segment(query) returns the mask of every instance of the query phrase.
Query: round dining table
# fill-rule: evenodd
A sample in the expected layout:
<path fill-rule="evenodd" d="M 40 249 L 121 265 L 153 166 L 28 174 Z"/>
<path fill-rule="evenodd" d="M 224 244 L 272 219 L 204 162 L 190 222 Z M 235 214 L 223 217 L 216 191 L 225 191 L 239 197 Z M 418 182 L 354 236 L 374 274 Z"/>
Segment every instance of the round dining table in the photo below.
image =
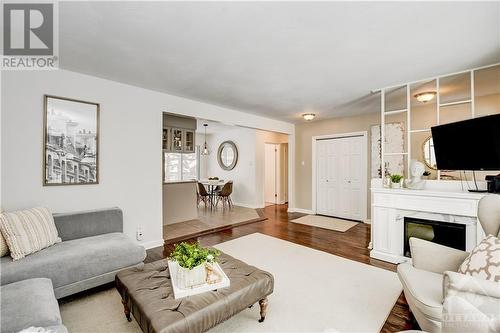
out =
<path fill-rule="evenodd" d="M 205 186 L 207 187 L 209 195 L 210 195 L 210 209 L 212 210 L 216 208 L 215 204 L 216 202 L 216 190 L 218 186 L 224 187 L 223 186 L 230 181 L 226 180 L 210 180 L 206 179 L 204 180 L 200 180 L 199 182 Z"/>

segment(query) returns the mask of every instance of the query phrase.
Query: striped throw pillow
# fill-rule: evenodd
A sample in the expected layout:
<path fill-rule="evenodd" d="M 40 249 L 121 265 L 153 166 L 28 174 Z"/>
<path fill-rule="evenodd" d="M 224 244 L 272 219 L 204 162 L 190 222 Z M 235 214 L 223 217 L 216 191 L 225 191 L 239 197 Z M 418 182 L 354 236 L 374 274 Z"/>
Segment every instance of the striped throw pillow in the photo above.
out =
<path fill-rule="evenodd" d="M 0 214 L 0 231 L 4 236 L 10 251 L 11 256 L 14 260 L 18 260 L 28 255 L 61 241 L 56 228 L 52 214 L 47 208 L 39 207 L 25 210 Z"/>
<path fill-rule="evenodd" d="M 0 231 L 0 257 L 2 257 L 8 254 L 9 253 L 9 249 L 5 239 L 1 233 Z"/>

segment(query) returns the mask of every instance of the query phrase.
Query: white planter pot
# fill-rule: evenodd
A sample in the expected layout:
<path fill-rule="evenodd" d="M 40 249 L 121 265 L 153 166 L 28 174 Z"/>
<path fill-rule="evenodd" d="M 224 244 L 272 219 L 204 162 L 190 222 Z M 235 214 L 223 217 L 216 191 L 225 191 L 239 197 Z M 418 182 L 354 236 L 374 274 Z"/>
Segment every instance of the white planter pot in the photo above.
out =
<path fill-rule="evenodd" d="M 391 188 L 396 189 L 401 189 L 402 187 L 402 182 L 397 183 L 391 182 Z"/>
<path fill-rule="evenodd" d="M 190 270 L 189 269 L 178 266 L 177 277 L 177 283 L 180 288 L 185 289 L 189 288 L 206 283 L 206 276 L 207 276 L 205 263 L 204 263 L 197 266 Z"/>

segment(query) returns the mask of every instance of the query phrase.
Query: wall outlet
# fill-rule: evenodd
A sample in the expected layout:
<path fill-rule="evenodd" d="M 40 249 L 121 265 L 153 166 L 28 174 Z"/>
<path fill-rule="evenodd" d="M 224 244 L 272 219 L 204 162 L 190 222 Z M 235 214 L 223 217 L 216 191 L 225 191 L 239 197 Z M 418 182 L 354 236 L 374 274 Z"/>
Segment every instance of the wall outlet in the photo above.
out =
<path fill-rule="evenodd" d="M 142 228 L 140 225 L 137 229 L 136 235 L 136 239 L 139 241 L 142 241 L 143 239 L 143 233 Z"/>

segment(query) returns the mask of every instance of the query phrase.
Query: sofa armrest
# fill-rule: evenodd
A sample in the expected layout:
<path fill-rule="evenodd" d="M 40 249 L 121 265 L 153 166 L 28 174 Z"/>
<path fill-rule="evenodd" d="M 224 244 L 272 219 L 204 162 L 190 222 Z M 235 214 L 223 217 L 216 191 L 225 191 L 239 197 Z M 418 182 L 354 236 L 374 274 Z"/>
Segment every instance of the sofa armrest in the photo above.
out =
<path fill-rule="evenodd" d="M 467 257 L 469 253 L 417 238 L 411 237 L 409 240 L 413 266 L 416 268 L 442 274 L 446 271 L 458 271 L 459 267 Z"/>
<path fill-rule="evenodd" d="M 459 332 L 487 333 L 500 331 L 500 287 L 498 282 L 490 281 L 480 278 L 455 272 L 446 271 L 443 277 L 443 294 L 444 298 L 443 307 L 443 333 Z"/>
<path fill-rule="evenodd" d="M 115 207 L 115 208 L 104 209 L 88 211 L 67 213 L 57 214 L 53 214 L 56 226 L 59 236 L 64 241 L 94 236 L 102 234 L 117 232 L 123 232 L 123 214 L 120 208 Z"/>

